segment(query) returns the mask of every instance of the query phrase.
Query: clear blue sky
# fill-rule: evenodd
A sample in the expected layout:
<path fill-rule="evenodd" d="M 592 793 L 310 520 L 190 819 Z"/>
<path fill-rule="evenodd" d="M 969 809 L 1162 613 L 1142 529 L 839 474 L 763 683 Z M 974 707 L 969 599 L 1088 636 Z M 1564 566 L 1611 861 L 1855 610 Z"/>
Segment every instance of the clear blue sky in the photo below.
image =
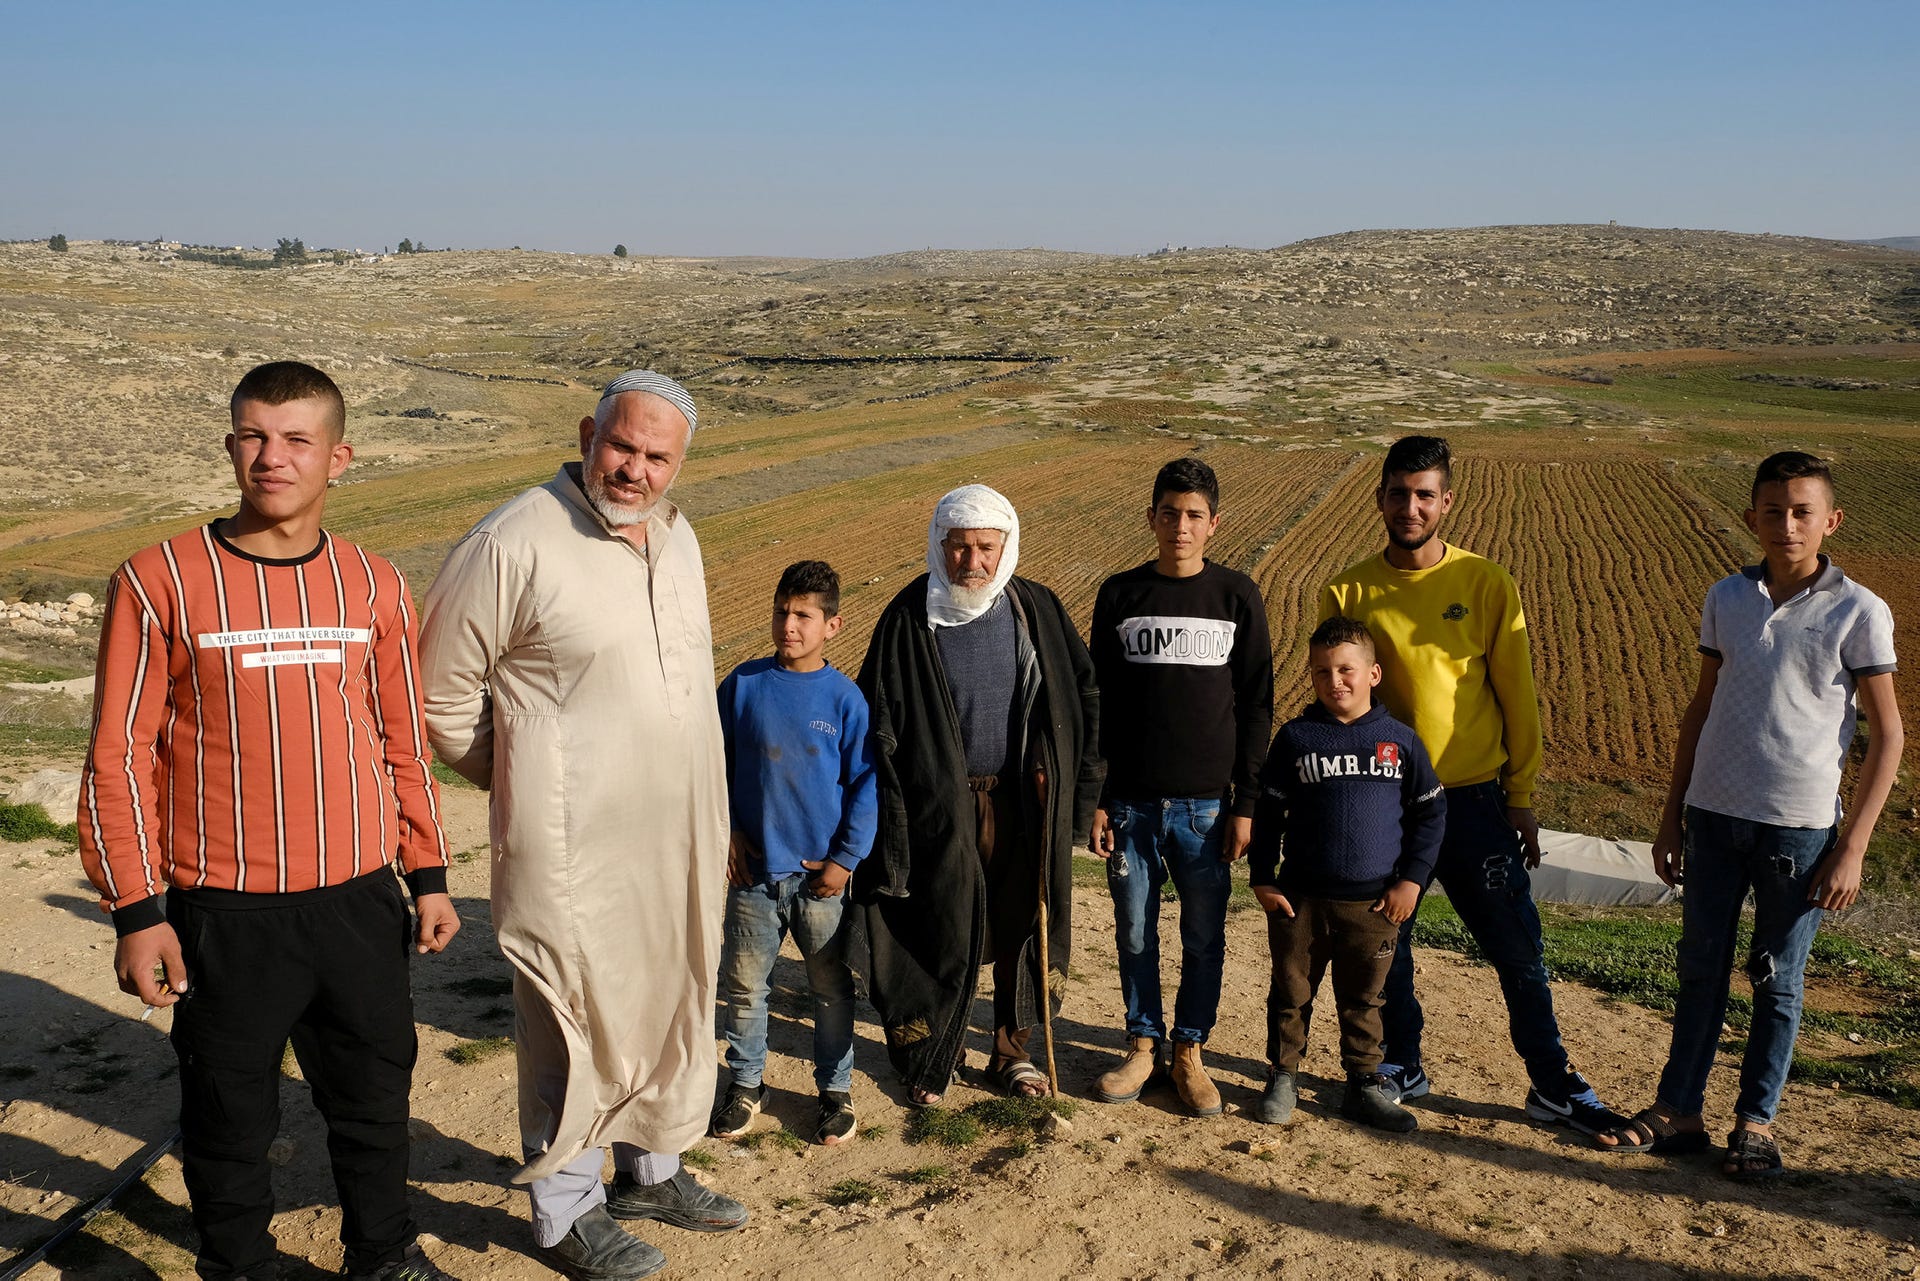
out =
<path fill-rule="evenodd" d="M 248 245 L 296 235 L 317 246 L 508 246 L 605 252 L 620 241 L 637 253 L 860 255 L 931 246 L 1147 250 L 1165 244 L 1265 246 L 1354 228 L 1599 221 L 1860 238 L 1920 233 L 1920 2 L 1716 3 L 1447 3 L 1094 4 L 548 3 L 235 4 L 14 2 L 0 24 L 0 236 L 153 237 Z"/>

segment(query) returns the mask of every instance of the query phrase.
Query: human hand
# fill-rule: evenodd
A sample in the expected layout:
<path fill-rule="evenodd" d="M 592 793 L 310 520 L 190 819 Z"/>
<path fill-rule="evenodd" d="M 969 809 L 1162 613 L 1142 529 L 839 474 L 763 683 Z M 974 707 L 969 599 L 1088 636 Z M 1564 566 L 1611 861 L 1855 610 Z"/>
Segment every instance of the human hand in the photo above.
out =
<path fill-rule="evenodd" d="M 1531 807 L 1519 807 L 1509 805 L 1507 809 L 1508 822 L 1520 836 L 1525 847 L 1525 864 L 1528 869 L 1538 868 L 1542 859 L 1537 819 Z"/>
<path fill-rule="evenodd" d="M 752 871 L 751 862 L 744 843 L 737 834 L 730 834 L 728 850 L 726 875 L 729 884 L 736 887 L 745 888 L 754 884 L 755 878 Z"/>
<path fill-rule="evenodd" d="M 1233 863 L 1243 856 L 1250 841 L 1252 824 L 1251 816 L 1231 816 L 1228 821 L 1228 826 L 1223 838 L 1222 845 L 1221 862 Z"/>
<path fill-rule="evenodd" d="M 1827 911 L 1841 910 L 1855 903 L 1860 888 L 1864 858 L 1864 843 L 1853 840 L 1853 829 L 1849 829 L 1816 866 L 1807 901 Z"/>
<path fill-rule="evenodd" d="M 1395 925 L 1402 925 L 1410 918 L 1417 907 L 1420 895 L 1420 885 L 1409 880 L 1402 879 L 1390 887 L 1371 907 L 1371 911 L 1380 912 Z"/>
<path fill-rule="evenodd" d="M 1103 859 L 1110 858 L 1116 848 L 1116 842 L 1107 811 L 1103 808 L 1096 808 L 1092 822 L 1089 840 L 1089 848 L 1093 854 Z"/>
<path fill-rule="evenodd" d="M 444 950 L 462 927 L 449 895 L 445 893 L 432 893 L 417 896 L 414 903 L 417 920 L 416 949 L 418 954 L 438 953 Z"/>
<path fill-rule="evenodd" d="M 114 968 L 120 990 L 141 999 L 146 1005 L 163 1008 L 175 1004 L 189 989 L 188 977 L 177 935 L 170 924 L 163 922 L 118 938 L 115 951 Z M 164 972 L 164 982 L 157 976 L 156 971 Z"/>
<path fill-rule="evenodd" d="M 1278 910 L 1291 920 L 1296 914 L 1289 901 L 1276 887 L 1267 885 L 1252 886 L 1252 890 L 1263 911 L 1270 914 Z"/>
<path fill-rule="evenodd" d="M 811 897 L 823 900 L 837 897 L 843 892 L 851 874 L 851 870 L 832 860 L 803 861 L 801 867 L 811 873 L 806 882 L 806 891 Z"/>
<path fill-rule="evenodd" d="M 1684 832 L 1681 818 L 1677 813 L 1664 817 L 1651 848 L 1651 859 L 1654 871 L 1662 882 L 1672 888 L 1684 884 Z"/>

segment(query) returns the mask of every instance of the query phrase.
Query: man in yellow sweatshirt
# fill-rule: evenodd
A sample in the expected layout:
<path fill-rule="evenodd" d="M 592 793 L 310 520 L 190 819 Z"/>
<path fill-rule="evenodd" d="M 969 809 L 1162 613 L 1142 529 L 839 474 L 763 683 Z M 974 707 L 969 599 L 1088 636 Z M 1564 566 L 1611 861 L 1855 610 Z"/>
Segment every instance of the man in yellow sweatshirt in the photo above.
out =
<path fill-rule="evenodd" d="M 1452 504 L 1450 446 L 1439 437 L 1409 436 L 1394 443 L 1384 460 L 1376 499 L 1389 541 L 1384 552 L 1355 564 L 1326 586 L 1319 602 L 1320 619 L 1342 614 L 1362 620 L 1375 636 L 1383 672 L 1380 694 L 1389 711 L 1419 734 L 1447 791 L 1447 825 L 1435 872 L 1458 915 L 1498 974 L 1508 1009 L 1512 1042 L 1526 1063 L 1531 1085 L 1525 1104 L 1528 1116 L 1593 1134 L 1621 1123 L 1569 1061 L 1559 1035 L 1528 873 L 1541 859 L 1532 792 L 1542 763 L 1542 735 L 1524 615 L 1512 577 L 1499 565 L 1435 537 Z M 1422 1011 L 1413 990 L 1412 918 L 1402 928 L 1385 991 L 1383 1072 L 1405 1100 L 1431 1091 L 1421 1058 Z"/>

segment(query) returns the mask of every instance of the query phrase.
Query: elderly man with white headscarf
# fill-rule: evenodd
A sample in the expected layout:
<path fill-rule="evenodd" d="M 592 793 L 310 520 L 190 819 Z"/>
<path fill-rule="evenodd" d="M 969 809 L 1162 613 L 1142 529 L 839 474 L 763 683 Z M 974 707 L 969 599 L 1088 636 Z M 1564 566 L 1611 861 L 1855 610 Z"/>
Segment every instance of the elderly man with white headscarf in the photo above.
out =
<path fill-rule="evenodd" d="M 665 1265 L 664 1255 L 613 1220 L 650 1218 L 701 1231 L 729 1231 L 747 1220 L 741 1204 L 702 1188 L 677 1159 L 703 1133 L 717 1075 L 712 1029 L 728 838 L 728 808 L 702 559 L 692 528 L 664 494 L 675 479 L 698 422 L 692 398 L 676 382 L 646 370 L 617 377 L 579 428 L 582 459 L 492 512 L 454 547 L 427 597 L 422 645 L 427 726 L 439 759 L 491 793 L 492 911 L 499 945 L 512 966 L 523 1166 L 514 1180 L 530 1184 L 536 1258 L 568 1276 L 601 1281 L 645 1276 Z M 612 1145 L 616 1175 L 610 1191 L 601 1181 L 605 1146 Z"/>
<path fill-rule="evenodd" d="M 1007 499 L 986 486 L 969 484 L 941 498 L 929 528 L 927 574 L 914 580 L 890 602 L 875 628 L 858 682 L 869 702 L 880 807 L 877 842 L 853 881 L 870 945 L 869 991 L 912 1104 L 937 1103 L 957 1070 L 980 968 L 993 965 L 995 1031 L 988 1076 L 1005 1093 L 1031 1097 L 1049 1093 L 1050 1081 L 1030 1060 L 1027 1043 L 1048 987 L 1041 960 L 1062 972 L 1069 956 L 1071 850 L 1092 817 L 1105 770 L 1098 753 L 1098 691 L 1088 653 L 1058 598 L 1047 588 L 1015 575 L 1019 546 L 1018 516 Z"/>

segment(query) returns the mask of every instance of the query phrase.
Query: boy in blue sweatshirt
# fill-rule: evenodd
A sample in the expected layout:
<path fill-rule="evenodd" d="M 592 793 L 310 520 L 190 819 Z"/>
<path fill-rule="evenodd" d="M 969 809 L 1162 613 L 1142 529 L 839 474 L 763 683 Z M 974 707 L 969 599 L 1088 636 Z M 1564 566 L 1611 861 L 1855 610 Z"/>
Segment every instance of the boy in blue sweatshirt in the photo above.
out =
<path fill-rule="evenodd" d="M 802 561 L 787 567 L 775 589 L 771 629 L 774 655 L 738 665 L 718 688 L 732 822 L 720 984 L 731 1082 L 711 1120 L 710 1134 L 732 1138 L 748 1131 L 763 1102 L 769 980 L 784 937 L 790 931 L 807 970 L 813 998 L 815 1079 L 821 1102 L 815 1142 L 830 1145 L 851 1141 L 858 1132 L 850 1091 L 853 1056 L 854 986 L 848 963 L 844 889 L 853 870 L 872 847 L 877 812 L 876 787 L 869 747 L 867 702 L 853 682 L 825 662 L 824 647 L 840 630 L 838 575 L 822 561 Z"/>
<path fill-rule="evenodd" d="M 1412 915 L 1432 874 L 1445 825 L 1446 797 L 1420 738 L 1371 700 L 1381 676 L 1372 636 L 1362 622 L 1338 615 L 1320 624 L 1310 637 L 1309 668 L 1317 701 L 1280 729 L 1265 760 L 1249 849 L 1252 889 L 1268 917 L 1273 970 L 1268 1003 L 1269 1078 L 1255 1117 L 1270 1125 L 1289 1122 L 1296 1102 L 1295 1075 L 1303 1058 L 1308 1011 L 1321 979 L 1331 965 L 1347 1086 L 1341 1114 L 1370 1126 L 1400 1133 L 1417 1128 L 1415 1115 L 1400 1106 L 1390 1083 L 1381 1073 L 1381 995 L 1400 926 Z"/>

